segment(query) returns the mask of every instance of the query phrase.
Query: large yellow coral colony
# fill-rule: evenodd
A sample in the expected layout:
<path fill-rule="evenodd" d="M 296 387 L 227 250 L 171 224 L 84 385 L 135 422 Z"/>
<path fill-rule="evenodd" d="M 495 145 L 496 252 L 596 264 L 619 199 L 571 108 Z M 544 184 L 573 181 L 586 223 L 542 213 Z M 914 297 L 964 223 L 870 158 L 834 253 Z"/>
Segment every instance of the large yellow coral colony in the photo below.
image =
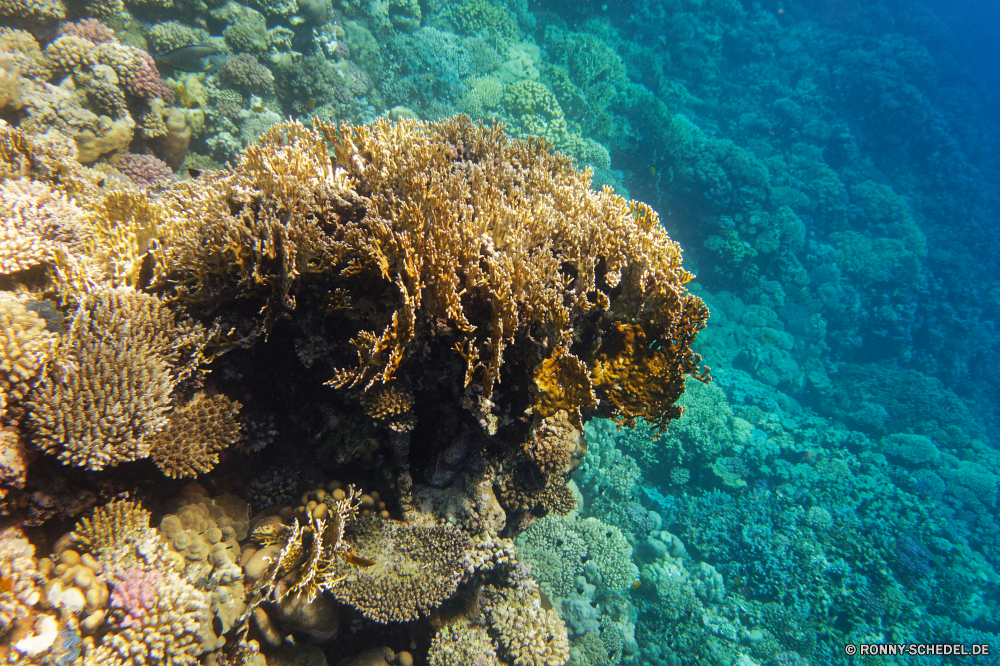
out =
<path fill-rule="evenodd" d="M 139 460 L 150 457 L 167 477 L 216 476 L 243 449 L 240 407 L 207 372 L 232 348 L 254 354 L 256 366 L 279 374 L 288 356 L 276 346 L 292 340 L 324 401 L 322 413 L 341 448 L 334 458 L 288 443 L 284 452 L 364 474 L 393 494 L 390 501 L 337 485 L 307 493 L 299 507 L 277 505 L 246 529 L 208 498 L 197 500 L 217 513 L 195 537 L 170 513 L 156 531 L 138 502 L 123 499 L 96 510 L 23 585 L 59 585 L 60 595 L 29 600 L 0 632 L 0 657 L 45 653 L 82 634 L 84 662 L 187 664 L 212 652 L 213 663 L 261 663 L 261 651 L 295 648 L 283 638 L 296 631 L 324 641 L 336 637 L 343 612 L 359 623 L 411 623 L 430 614 L 441 629 L 431 649 L 432 663 L 448 663 L 448 655 L 476 653 L 490 663 L 564 664 L 568 658 L 566 631 L 522 566 L 510 538 L 547 511 L 569 513 L 577 501 L 566 482 L 585 452 L 581 423 L 594 413 L 631 423 L 640 416 L 662 427 L 677 415 L 685 375 L 707 378 L 690 346 L 709 315 L 701 300 L 687 291 L 680 251 L 648 207 L 590 187 L 589 177 L 542 140 L 512 141 L 502 130 L 459 117 L 438 123 L 380 121 L 368 126 L 284 123 L 269 130 L 235 167 L 142 192 L 65 159 L 57 139 L 37 140 L 5 126 L 0 134 L 0 202 L 25 222 L 0 226 L 0 269 L 7 291 L 0 300 L 5 359 L 0 386 L 9 438 L 45 452 L 32 465 L 88 467 L 113 492 L 131 489 L 113 469 L 134 465 L 133 479 L 155 468 Z M 24 505 L 20 483 L 5 500 L 8 511 Z M 239 400 L 258 400 L 249 386 Z M 175 600 L 169 610 L 154 598 Z"/>

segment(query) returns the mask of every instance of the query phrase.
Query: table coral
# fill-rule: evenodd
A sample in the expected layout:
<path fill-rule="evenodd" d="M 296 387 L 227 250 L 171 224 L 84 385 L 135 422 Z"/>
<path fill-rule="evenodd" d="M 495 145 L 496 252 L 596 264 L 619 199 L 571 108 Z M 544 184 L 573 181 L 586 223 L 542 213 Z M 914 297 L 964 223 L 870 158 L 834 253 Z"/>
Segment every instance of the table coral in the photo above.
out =
<path fill-rule="evenodd" d="M 330 586 L 333 597 L 360 611 L 366 617 L 382 623 L 411 621 L 426 615 L 454 594 L 465 570 L 465 555 L 472 545 L 465 533 L 451 526 L 426 527 L 414 526 L 395 521 L 370 517 L 359 519 L 344 535 L 356 555 L 374 562 L 371 566 L 353 566 L 346 559 L 335 562 L 332 574 L 343 579 Z"/>
<path fill-rule="evenodd" d="M 154 435 L 150 443 L 151 457 L 165 475 L 175 478 L 192 478 L 210 471 L 219 460 L 219 454 L 237 441 L 240 436 L 240 426 L 236 419 L 236 415 L 242 405 L 220 394 L 209 396 L 199 393 L 186 403 L 173 411 L 164 430 Z"/>

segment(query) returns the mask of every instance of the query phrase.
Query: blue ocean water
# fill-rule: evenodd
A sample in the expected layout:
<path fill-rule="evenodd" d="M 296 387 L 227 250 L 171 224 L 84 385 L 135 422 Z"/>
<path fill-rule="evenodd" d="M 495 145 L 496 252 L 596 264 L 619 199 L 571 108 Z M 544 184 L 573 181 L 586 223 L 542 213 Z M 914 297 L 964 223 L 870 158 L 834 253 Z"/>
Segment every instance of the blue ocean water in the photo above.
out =
<path fill-rule="evenodd" d="M 128 139 L 116 145 L 77 139 L 83 163 L 119 171 L 146 188 L 233 164 L 268 128 L 287 119 L 369 123 L 380 117 L 438 120 L 459 114 L 504 125 L 515 138 L 541 137 L 593 174 L 593 184 L 652 205 L 696 278 L 689 286 L 712 310 L 695 348 L 711 370 L 712 382 L 688 379 L 681 416 L 664 433 L 641 419 L 633 428 L 595 417 L 584 425 L 588 448 L 573 478 L 580 508 L 568 516 L 543 516 L 515 539 L 550 608 L 558 611 L 568 631 L 571 665 L 748 666 L 1000 663 L 1000 525 L 996 520 L 1000 473 L 1000 285 L 997 249 L 1000 233 L 1000 14 L 997 3 L 950 0 L 576 0 L 281 0 L 67 3 L 60 19 L 27 8 L 52 4 L 0 0 L 0 26 L 29 30 L 43 50 L 73 20 L 101 20 L 69 31 L 91 38 L 109 29 L 120 42 L 155 57 L 158 75 L 120 83 L 129 96 L 81 78 L 67 89 L 94 118 L 84 129 L 31 102 L 15 107 L 13 87 L 0 89 L 5 119 L 31 128 L 94 133 L 101 122 L 136 117 Z M 251 486 L 251 504 L 298 497 L 294 476 L 270 469 Z M 0 66 L 28 75 L 30 62 L 0 33 Z M 260 450 L 275 436 L 274 424 L 260 420 Z M 426 663 L 427 641 L 413 644 L 416 663 Z"/>

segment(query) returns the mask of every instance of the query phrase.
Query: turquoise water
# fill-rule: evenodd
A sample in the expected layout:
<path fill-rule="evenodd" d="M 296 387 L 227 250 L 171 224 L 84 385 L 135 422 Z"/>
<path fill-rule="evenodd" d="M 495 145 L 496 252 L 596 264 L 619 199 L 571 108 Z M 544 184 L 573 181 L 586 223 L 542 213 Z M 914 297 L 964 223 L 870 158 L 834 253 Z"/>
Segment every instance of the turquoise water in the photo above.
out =
<path fill-rule="evenodd" d="M 587 449 L 572 477 L 578 509 L 506 526 L 541 589 L 541 605 L 562 617 L 574 665 L 1000 664 L 1000 525 L 997 521 L 1000 406 L 1000 285 L 996 255 L 1000 208 L 1000 59 L 997 9 L 984 4 L 875 0 L 627 0 L 619 3 L 509 0 L 276 0 L 95 3 L 0 1 L 0 118 L 34 137 L 53 129 L 74 140 L 78 162 L 137 188 L 161 204 L 166 189 L 234 164 L 271 127 L 286 120 L 369 123 L 381 118 L 440 121 L 462 113 L 482 123 L 502 123 L 513 138 L 541 137 L 592 174 L 593 185 L 651 205 L 696 279 L 687 285 L 712 311 L 693 348 L 711 368 L 712 382 L 687 379 L 683 415 L 663 432 L 641 419 L 631 428 L 584 411 Z M 390 497 L 392 451 L 338 408 L 315 407 L 321 381 L 295 383 L 296 373 L 327 363 L 315 322 L 307 319 L 296 334 L 275 327 L 268 352 L 246 352 L 264 331 L 241 329 L 209 381 L 243 403 L 241 448 L 204 485 L 249 501 L 251 513 L 288 502 L 346 469 Z M 5 512 L 23 521 L 40 555 L 90 507 L 126 490 L 139 497 L 150 470 L 130 458 L 120 474 L 82 476 L 49 462 Z M 377 644 L 374 630 L 356 613 L 330 636 L 284 619 L 293 644 L 315 643 L 333 665 Z M 383 642 L 425 664 L 432 639 L 450 619 L 428 612 L 432 619 L 386 629 Z M 2 290 L 37 295 L 32 307 L 61 335 L 74 311 L 28 279 L 6 277 Z M 50 165 L 44 181 L 83 199 L 93 193 Z M 97 46 L 117 41 L 134 59 L 125 67 Z M 924 654 L 929 644 L 961 645 L 968 655 Z M 218 312 L 200 302 L 190 308 L 208 326 Z M 516 652 L 493 634 L 502 662 L 512 664 Z M 905 643 L 913 648 L 905 657 L 875 654 Z M 434 504 L 435 518 L 456 523 L 455 512 Z M 32 33 L 36 50 L 11 36 L 19 29 Z M 258 302 L 232 307 L 252 321 Z M 234 330 L 246 322 L 230 312 L 223 323 Z M 179 494 L 181 482 L 146 492 Z M 31 494 L 59 497 L 57 510 Z"/>

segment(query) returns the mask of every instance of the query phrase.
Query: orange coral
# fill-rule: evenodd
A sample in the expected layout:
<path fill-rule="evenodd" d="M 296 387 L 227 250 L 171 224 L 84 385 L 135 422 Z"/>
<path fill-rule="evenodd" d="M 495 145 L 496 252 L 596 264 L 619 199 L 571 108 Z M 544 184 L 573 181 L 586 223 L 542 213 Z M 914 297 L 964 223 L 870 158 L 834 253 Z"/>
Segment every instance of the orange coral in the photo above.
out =
<path fill-rule="evenodd" d="M 571 415 L 571 420 L 577 427 L 582 428 L 580 413 L 580 408 L 590 408 L 596 406 L 597 401 L 586 366 L 581 360 L 569 352 L 566 346 L 561 345 L 535 369 L 534 382 L 537 390 L 534 406 L 535 414 L 543 419 L 554 415 L 562 409 Z"/>
<path fill-rule="evenodd" d="M 678 418 L 684 410 L 674 404 L 683 392 L 685 375 L 689 374 L 706 381 L 710 378 L 707 367 L 703 374 L 699 370 L 700 357 L 690 352 L 689 347 L 699 326 L 690 325 L 675 339 L 666 336 L 661 327 L 638 324 L 615 323 L 606 334 L 602 345 L 591 367 L 591 372 L 598 395 L 613 405 L 618 416 L 626 425 L 633 426 L 636 418 L 641 416 L 663 429 L 670 419 Z"/>

